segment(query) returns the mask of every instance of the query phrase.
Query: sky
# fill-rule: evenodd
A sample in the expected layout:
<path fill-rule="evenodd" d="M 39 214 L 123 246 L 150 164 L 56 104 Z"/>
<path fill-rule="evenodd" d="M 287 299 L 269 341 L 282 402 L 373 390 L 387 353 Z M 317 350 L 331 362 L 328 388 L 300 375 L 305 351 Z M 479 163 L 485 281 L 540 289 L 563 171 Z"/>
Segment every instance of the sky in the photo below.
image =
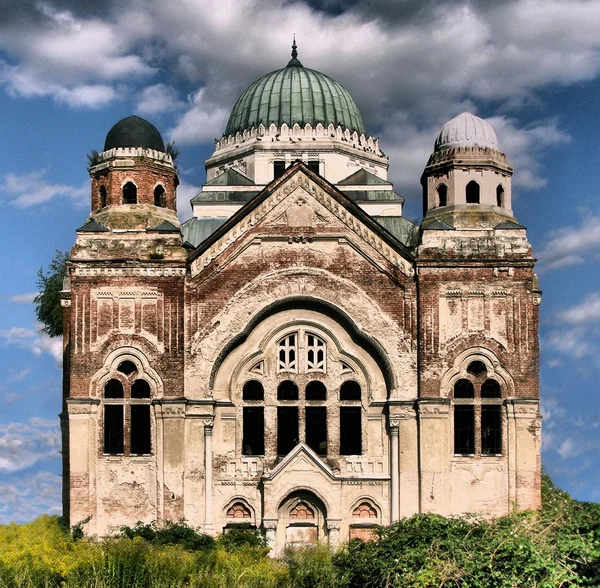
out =
<path fill-rule="evenodd" d="M 390 158 L 389 177 L 406 200 L 405 217 L 418 222 L 421 208 L 420 177 L 441 124 L 467 109 L 491 123 L 513 169 L 513 209 L 533 245 L 543 297 L 540 313 L 540 375 L 543 421 L 542 463 L 557 485 L 581 500 L 600 501 L 600 273 L 600 172 L 597 136 L 600 132 L 600 0 L 496 0 L 492 3 L 461 0 L 233 0 L 66 0 L 60 1 L 0 0 L 0 129 L 0 225 L 2 229 L 0 297 L 0 523 L 28 521 L 44 513 L 60 513 L 60 474 L 61 342 L 41 334 L 32 301 L 37 291 L 37 271 L 49 264 L 56 250 L 68 251 L 90 211 L 86 153 L 102 149 L 106 133 L 115 122 L 133 113 L 148 119 L 180 148 L 178 206 L 181 220 L 191 216 L 189 201 L 205 180 L 204 163 L 222 133 L 236 98 L 256 78 L 288 63 L 293 33 L 303 65 L 330 75 L 348 90 L 359 106 L 366 127 Z"/>

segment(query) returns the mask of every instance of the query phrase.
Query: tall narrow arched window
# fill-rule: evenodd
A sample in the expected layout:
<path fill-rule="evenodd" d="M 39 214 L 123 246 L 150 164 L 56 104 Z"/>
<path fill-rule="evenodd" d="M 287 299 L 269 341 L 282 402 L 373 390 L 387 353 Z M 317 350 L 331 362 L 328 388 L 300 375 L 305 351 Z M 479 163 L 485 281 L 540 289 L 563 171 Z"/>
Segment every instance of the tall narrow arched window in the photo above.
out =
<path fill-rule="evenodd" d="M 471 204 L 476 203 L 480 203 L 480 186 L 476 181 L 472 180 L 467 184 L 466 189 L 466 202 Z"/>
<path fill-rule="evenodd" d="M 447 205 L 447 186 L 444 184 L 440 184 L 437 188 L 437 205 L 438 207 L 442 207 Z"/>
<path fill-rule="evenodd" d="M 107 203 L 107 193 L 106 188 L 103 184 L 99 189 L 100 207 L 101 208 L 102 208 L 106 207 Z"/>
<path fill-rule="evenodd" d="M 502 185 L 501 184 L 497 186 L 496 192 L 496 196 L 497 206 L 502 207 L 504 206 L 504 189 Z"/>
<path fill-rule="evenodd" d="M 155 187 L 154 192 L 154 205 L 158 207 L 166 207 L 165 196 L 165 190 L 163 186 L 159 184 Z"/>
<path fill-rule="evenodd" d="M 123 187 L 123 196 L 122 200 L 123 204 L 137 204 L 137 187 L 131 182 L 127 182 Z"/>

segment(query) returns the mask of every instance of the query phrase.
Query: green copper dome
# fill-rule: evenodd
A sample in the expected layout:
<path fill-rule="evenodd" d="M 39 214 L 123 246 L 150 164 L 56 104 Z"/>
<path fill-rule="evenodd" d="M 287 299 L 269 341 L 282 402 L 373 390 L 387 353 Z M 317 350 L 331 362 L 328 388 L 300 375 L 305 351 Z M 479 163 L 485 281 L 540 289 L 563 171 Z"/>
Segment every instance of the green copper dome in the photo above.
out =
<path fill-rule="evenodd" d="M 116 123 L 107 134 L 104 147 L 104 151 L 116 148 L 125 148 L 140 147 L 165 152 L 165 146 L 160 133 L 151 123 L 140 117 L 134 115 L 125 118 Z"/>
<path fill-rule="evenodd" d="M 263 124 L 266 128 L 273 123 L 279 127 L 284 123 L 290 127 L 297 123 L 302 127 L 308 123 L 314 127 L 319 123 L 327 127 L 330 123 L 360 134 L 364 133 L 363 122 L 357 106 L 347 91 L 336 81 L 324 74 L 304 67 L 297 58 L 296 46 L 294 42 L 291 60 L 286 67 L 267 74 L 256 81 L 240 96 L 231 112 L 225 133 L 226 137 Z"/>

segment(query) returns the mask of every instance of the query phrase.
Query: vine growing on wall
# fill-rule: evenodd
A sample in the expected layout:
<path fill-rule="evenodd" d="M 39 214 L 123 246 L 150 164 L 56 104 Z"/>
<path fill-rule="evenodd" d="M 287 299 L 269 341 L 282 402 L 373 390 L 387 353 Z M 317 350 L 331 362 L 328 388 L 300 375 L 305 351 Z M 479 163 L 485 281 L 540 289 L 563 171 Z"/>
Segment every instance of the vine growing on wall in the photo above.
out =
<path fill-rule="evenodd" d="M 43 268 L 39 268 L 37 284 L 39 291 L 34 300 L 36 316 L 38 320 L 42 325 L 41 332 L 53 337 L 63 336 L 63 318 L 60 297 L 60 293 L 63 288 L 63 280 L 66 270 L 66 264 L 68 257 L 68 253 L 57 250 L 45 273 Z"/>

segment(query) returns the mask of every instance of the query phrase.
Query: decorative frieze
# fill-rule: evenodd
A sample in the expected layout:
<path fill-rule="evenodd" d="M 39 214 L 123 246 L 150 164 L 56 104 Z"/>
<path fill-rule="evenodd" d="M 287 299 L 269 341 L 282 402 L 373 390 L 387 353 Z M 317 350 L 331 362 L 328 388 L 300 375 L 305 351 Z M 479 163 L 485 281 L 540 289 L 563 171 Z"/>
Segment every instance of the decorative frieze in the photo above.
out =
<path fill-rule="evenodd" d="M 165 266 L 143 267 L 87 267 L 75 266 L 73 270 L 76 276 L 91 277 L 96 277 L 100 276 L 105 277 L 181 277 L 186 275 L 186 267 L 169 267 Z"/>

